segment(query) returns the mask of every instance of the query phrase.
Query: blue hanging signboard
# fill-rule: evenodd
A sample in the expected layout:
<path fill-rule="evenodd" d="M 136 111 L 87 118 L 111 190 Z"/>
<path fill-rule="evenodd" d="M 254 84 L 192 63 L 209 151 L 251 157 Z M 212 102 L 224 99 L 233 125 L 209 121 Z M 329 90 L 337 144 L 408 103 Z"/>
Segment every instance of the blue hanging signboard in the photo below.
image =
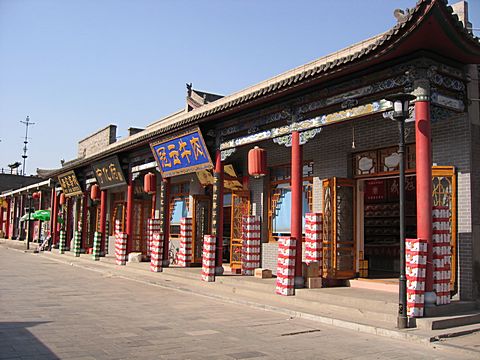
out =
<path fill-rule="evenodd" d="M 199 128 L 198 127 L 183 133 L 151 143 L 150 146 L 158 165 L 163 178 L 194 172 L 207 169 L 213 168 L 212 162 Z"/>

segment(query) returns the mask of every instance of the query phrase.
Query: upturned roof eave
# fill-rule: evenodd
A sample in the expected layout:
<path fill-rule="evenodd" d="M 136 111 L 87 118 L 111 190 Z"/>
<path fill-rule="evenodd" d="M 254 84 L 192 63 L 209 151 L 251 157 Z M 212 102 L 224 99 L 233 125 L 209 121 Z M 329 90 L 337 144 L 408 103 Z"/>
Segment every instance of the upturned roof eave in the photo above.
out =
<path fill-rule="evenodd" d="M 394 51 L 397 44 L 407 41 L 412 33 L 420 28 L 425 20 L 435 7 L 440 8 L 447 18 L 448 22 L 470 46 L 477 50 L 480 58 L 480 44 L 477 38 L 466 30 L 447 4 L 446 0 L 420 0 L 415 8 L 410 11 L 405 21 L 396 25 L 388 31 L 356 44 L 271 78 L 248 88 L 225 97 L 187 113 L 175 117 L 174 122 L 169 121 L 165 124 L 161 121 L 128 139 L 124 142 L 112 144 L 103 151 L 84 159 L 73 160 L 69 165 L 51 174 L 52 178 L 64 172 L 86 166 L 93 162 L 105 157 L 143 145 L 158 137 L 186 127 L 212 120 L 250 108 L 272 99 L 289 95 L 301 88 L 319 84 L 324 81 L 344 76 L 349 73 L 359 71 L 371 65 L 370 59 L 374 59 L 376 63 L 392 58 L 392 54 L 398 56 L 403 54 Z"/>

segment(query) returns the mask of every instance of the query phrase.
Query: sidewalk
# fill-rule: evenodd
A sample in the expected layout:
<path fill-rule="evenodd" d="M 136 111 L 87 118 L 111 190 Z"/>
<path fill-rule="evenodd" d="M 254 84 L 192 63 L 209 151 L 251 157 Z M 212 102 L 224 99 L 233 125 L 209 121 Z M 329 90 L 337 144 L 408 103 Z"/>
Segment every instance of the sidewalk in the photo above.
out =
<path fill-rule="evenodd" d="M 200 280 L 200 268 L 167 268 L 161 273 L 153 273 L 149 271 L 149 263 L 130 263 L 125 266 L 116 266 L 114 258 L 105 257 L 98 261 L 93 261 L 92 256 L 83 254 L 78 259 L 68 252 L 62 255 L 55 251 L 41 253 L 36 256 L 44 256 L 49 259 L 81 268 L 99 272 L 112 277 L 116 276 L 147 284 L 177 290 L 193 296 L 203 296 L 229 302 L 282 313 L 294 318 L 303 318 L 360 332 L 424 343 L 437 347 L 453 347 L 459 350 L 480 355 L 480 323 L 451 329 L 436 330 L 412 329 L 399 330 L 395 328 L 398 303 L 398 295 L 390 292 L 353 288 L 299 289 L 294 297 L 282 297 L 274 293 L 275 279 L 262 279 L 228 274 L 217 278 L 214 283 L 207 283 Z M 0 240 L 0 246 L 11 248 L 10 241 Z M 459 338 L 451 338 L 459 335 L 466 335 Z"/>

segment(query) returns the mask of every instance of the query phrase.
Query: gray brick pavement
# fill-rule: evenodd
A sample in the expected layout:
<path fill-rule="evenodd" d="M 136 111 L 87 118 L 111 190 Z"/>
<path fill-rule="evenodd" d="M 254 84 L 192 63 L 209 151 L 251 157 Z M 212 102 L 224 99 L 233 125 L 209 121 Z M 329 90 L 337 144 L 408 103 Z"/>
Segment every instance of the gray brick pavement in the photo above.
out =
<path fill-rule="evenodd" d="M 414 359 L 435 358 L 439 359 L 468 358 L 465 353 L 435 350 L 422 344 L 410 343 L 358 333 L 300 319 L 293 319 L 281 314 L 269 312 L 157 287 L 56 262 L 45 257 L 0 248 L 0 359 L 230 359 L 364 359 L 368 358 L 385 359 L 405 358 Z"/>

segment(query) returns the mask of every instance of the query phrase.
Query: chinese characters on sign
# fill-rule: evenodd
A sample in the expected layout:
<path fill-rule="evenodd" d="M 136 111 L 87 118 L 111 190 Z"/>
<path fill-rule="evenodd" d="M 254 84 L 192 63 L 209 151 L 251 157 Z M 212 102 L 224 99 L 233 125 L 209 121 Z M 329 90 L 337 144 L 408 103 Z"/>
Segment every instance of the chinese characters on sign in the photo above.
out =
<path fill-rule="evenodd" d="M 75 171 L 70 171 L 68 172 L 58 176 L 58 179 L 62 188 L 63 192 L 67 198 L 68 197 L 69 197 L 82 194 L 82 190 L 74 172 Z"/>
<path fill-rule="evenodd" d="M 212 168 L 213 166 L 202 136 L 198 128 L 169 139 L 156 142 L 151 144 L 151 149 L 158 164 L 163 177 L 167 177 Z"/>
<path fill-rule="evenodd" d="M 387 179 L 387 193 L 389 201 L 397 201 L 399 198 L 399 182 L 398 178 Z M 405 198 L 408 200 L 415 200 L 416 196 L 416 178 L 412 176 L 407 176 L 405 179 Z"/>
<path fill-rule="evenodd" d="M 385 184 L 384 180 L 368 180 L 367 182 L 366 180 L 365 193 L 365 200 L 369 202 L 381 202 L 385 200 Z"/>
<path fill-rule="evenodd" d="M 126 181 L 117 157 L 112 157 L 99 162 L 92 165 L 94 174 L 96 178 L 98 184 L 101 190 L 103 190 L 114 187 L 120 185 L 125 185 Z"/>

